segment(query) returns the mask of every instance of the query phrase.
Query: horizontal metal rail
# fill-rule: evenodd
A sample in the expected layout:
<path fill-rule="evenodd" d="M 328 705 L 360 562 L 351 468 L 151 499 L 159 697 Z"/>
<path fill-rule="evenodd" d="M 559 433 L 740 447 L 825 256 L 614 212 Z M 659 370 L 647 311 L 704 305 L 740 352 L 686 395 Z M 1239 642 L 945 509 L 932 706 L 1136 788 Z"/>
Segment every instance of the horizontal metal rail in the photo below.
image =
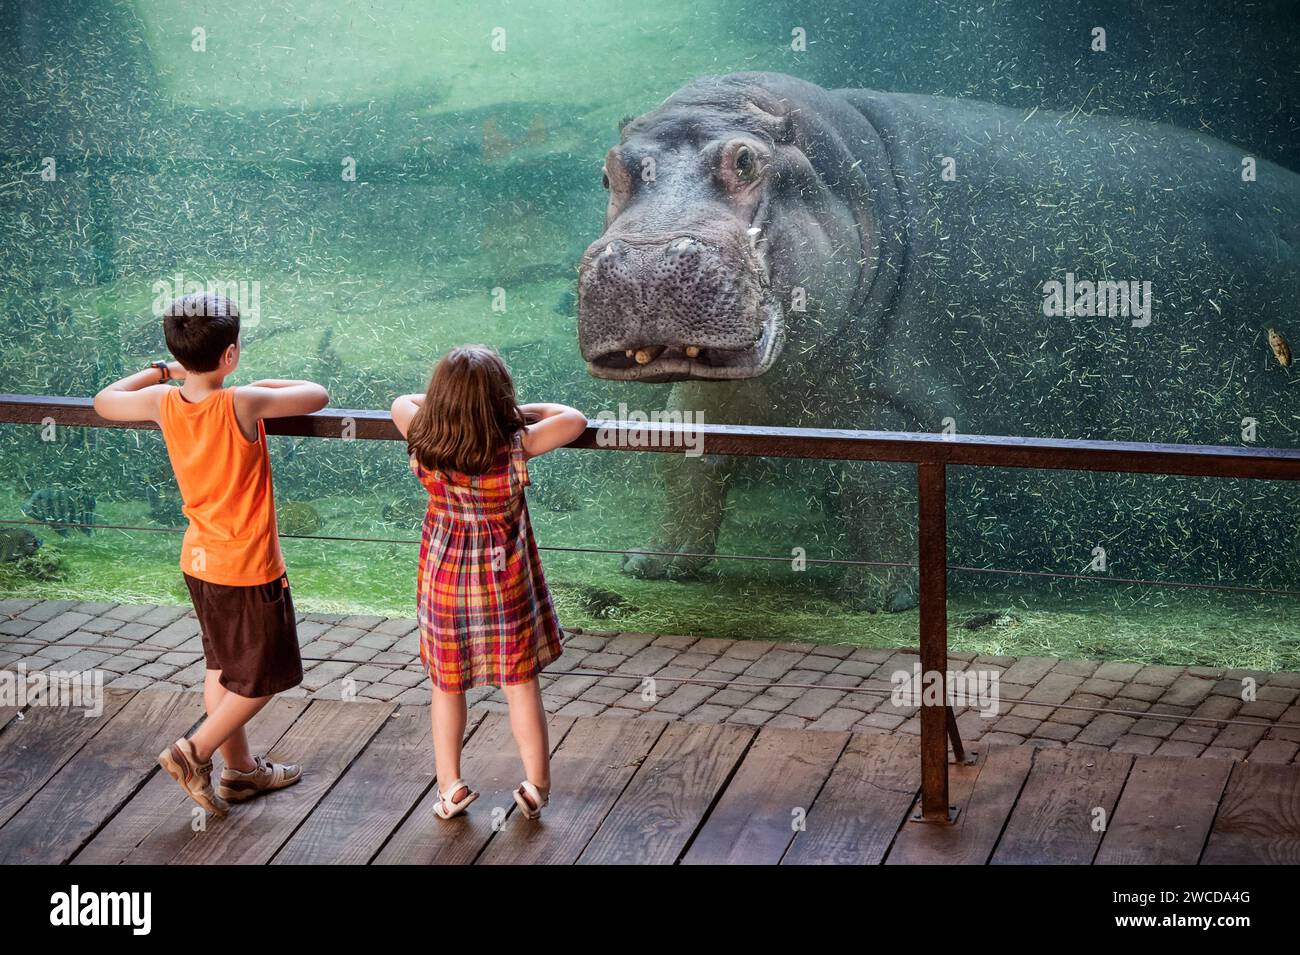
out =
<path fill-rule="evenodd" d="M 681 453 L 698 441 L 705 454 L 723 455 L 1062 470 L 1300 481 L 1300 450 L 996 436 L 770 427 L 743 425 L 642 423 L 595 420 L 569 447 L 600 450 Z M 368 440 L 401 440 L 386 411 L 327 409 L 312 415 L 266 420 L 266 430 L 272 435 Z M 0 423 L 38 424 L 51 420 L 56 426 L 157 429 L 154 422 L 111 422 L 96 415 L 89 398 L 0 394 Z"/>

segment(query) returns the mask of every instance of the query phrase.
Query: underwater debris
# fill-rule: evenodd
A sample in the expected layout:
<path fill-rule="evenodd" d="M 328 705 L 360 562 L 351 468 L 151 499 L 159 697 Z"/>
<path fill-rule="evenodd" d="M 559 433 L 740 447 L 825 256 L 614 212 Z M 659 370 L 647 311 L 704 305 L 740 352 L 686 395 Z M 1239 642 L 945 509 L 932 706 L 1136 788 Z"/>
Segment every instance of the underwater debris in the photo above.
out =
<path fill-rule="evenodd" d="M 35 553 L 42 545 L 41 540 L 32 532 L 24 528 L 6 528 L 0 530 L 0 563 L 9 563 L 18 561 Z"/>
<path fill-rule="evenodd" d="M 1267 331 L 1269 346 L 1280 365 L 1285 368 L 1289 368 L 1292 363 L 1292 355 L 1287 341 L 1283 335 L 1274 328 L 1269 327 Z"/>
<path fill-rule="evenodd" d="M 96 504 L 94 496 L 88 493 L 60 487 L 38 489 L 22 507 L 23 514 L 33 519 L 49 525 L 62 537 L 67 537 L 72 526 L 76 526 L 86 536 L 93 536 L 94 513 Z"/>
<path fill-rule="evenodd" d="M 572 487 L 555 482 L 543 485 L 539 484 L 530 488 L 530 497 L 534 500 L 546 511 L 556 513 L 567 513 L 581 510 L 581 502 L 579 497 Z"/>
<path fill-rule="evenodd" d="M 179 526 L 185 522 L 181 501 L 176 491 L 165 486 L 161 487 L 151 485 L 146 487 L 146 499 L 149 505 L 149 515 L 151 520 L 160 525 L 167 527 L 174 527 Z"/>
<path fill-rule="evenodd" d="M 1020 618 L 1015 614 L 1008 611 L 987 611 L 974 614 L 965 619 L 960 625 L 962 629 L 974 631 L 992 626 L 1004 626 L 1019 622 Z"/>
<path fill-rule="evenodd" d="M 277 506 L 277 527 L 279 532 L 291 536 L 301 536 L 313 534 L 321 528 L 322 520 L 315 508 L 309 504 L 298 502 L 286 502 Z"/>
<path fill-rule="evenodd" d="M 403 526 L 412 526 L 422 523 L 427 512 L 427 500 L 417 500 L 413 498 L 404 498 L 383 504 L 381 512 L 382 521 L 387 524 L 395 524 Z"/>

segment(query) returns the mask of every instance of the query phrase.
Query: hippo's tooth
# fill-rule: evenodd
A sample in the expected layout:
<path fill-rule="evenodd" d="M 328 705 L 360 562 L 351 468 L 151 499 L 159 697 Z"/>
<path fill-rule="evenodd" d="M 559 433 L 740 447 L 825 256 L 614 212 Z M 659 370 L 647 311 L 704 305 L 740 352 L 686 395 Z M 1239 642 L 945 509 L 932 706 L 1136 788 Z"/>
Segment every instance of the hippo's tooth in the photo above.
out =
<path fill-rule="evenodd" d="M 761 227 L 754 226 L 747 229 L 746 233 L 748 237 L 749 243 L 751 249 L 756 249 L 758 241 L 762 231 Z"/>
<path fill-rule="evenodd" d="M 687 357 L 693 359 L 698 357 L 701 351 L 699 346 L 690 345 L 685 347 L 685 353 Z"/>
<path fill-rule="evenodd" d="M 655 359 L 662 350 L 662 348 L 643 348 L 635 352 L 634 358 L 638 365 L 643 365 L 648 364 Z"/>
<path fill-rule="evenodd" d="M 637 354 L 636 350 L 632 349 L 627 349 L 625 352 L 625 357 L 629 358 L 633 358 Z"/>

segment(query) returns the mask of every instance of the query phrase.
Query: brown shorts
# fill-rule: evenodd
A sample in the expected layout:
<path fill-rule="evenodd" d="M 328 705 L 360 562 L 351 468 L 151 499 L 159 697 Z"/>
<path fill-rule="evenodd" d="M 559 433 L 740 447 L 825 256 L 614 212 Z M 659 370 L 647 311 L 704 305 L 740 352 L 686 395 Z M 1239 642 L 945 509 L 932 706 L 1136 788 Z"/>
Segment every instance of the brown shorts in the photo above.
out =
<path fill-rule="evenodd" d="M 297 637 L 295 613 L 286 576 L 265 584 L 250 586 L 229 586 L 203 581 L 186 574 L 185 578 L 200 625 L 207 670 L 221 670 L 220 684 L 231 692 L 250 698 L 268 696 L 298 685 L 304 677 Z"/>

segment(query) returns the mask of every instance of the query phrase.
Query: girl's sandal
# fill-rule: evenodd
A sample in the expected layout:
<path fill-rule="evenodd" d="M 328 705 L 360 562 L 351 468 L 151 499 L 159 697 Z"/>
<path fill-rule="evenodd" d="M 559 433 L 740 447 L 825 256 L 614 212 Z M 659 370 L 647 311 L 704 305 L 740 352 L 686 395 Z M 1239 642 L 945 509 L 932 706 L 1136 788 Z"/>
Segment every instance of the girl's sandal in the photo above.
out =
<path fill-rule="evenodd" d="M 435 815 L 444 820 L 448 820 L 462 813 L 474 801 L 478 798 L 479 794 L 471 789 L 462 779 L 458 779 L 449 786 L 447 790 L 439 792 L 439 798 L 434 810 Z M 459 801 L 453 801 L 452 797 L 463 788 L 467 794 Z"/>
<path fill-rule="evenodd" d="M 542 808 L 548 804 L 549 798 L 549 788 L 542 790 L 528 780 L 524 780 L 513 793 L 514 800 L 526 819 L 533 820 L 540 818 Z M 528 804 L 530 799 L 532 804 Z"/>

